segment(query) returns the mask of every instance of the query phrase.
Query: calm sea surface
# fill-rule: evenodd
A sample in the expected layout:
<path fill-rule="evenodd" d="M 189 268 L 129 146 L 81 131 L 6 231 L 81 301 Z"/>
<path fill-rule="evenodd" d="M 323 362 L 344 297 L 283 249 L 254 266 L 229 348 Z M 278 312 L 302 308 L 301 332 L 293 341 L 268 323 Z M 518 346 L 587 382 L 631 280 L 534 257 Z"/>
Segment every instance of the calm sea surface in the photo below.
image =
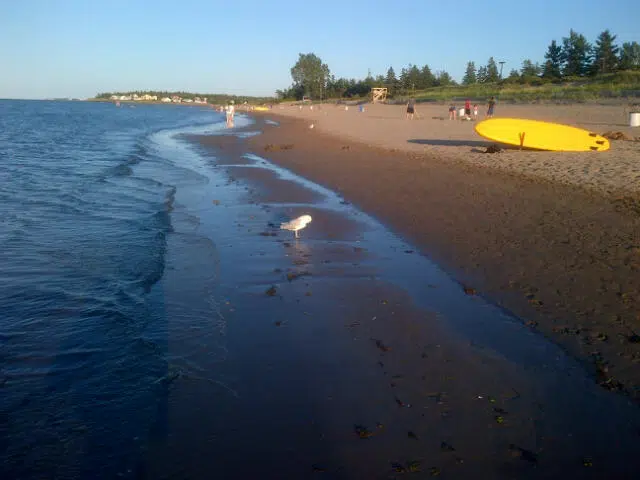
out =
<path fill-rule="evenodd" d="M 177 166 L 168 141 L 174 132 L 219 128 L 222 118 L 211 109 L 168 106 L 132 106 L 95 103 L 0 100 L 0 474 L 0 478 L 97 478 L 99 473 L 107 479 L 134 471 L 144 438 L 154 427 L 167 368 L 162 339 L 164 308 L 162 295 L 153 294 L 153 286 L 163 276 L 167 238 L 178 178 L 188 178 L 190 170 Z"/>

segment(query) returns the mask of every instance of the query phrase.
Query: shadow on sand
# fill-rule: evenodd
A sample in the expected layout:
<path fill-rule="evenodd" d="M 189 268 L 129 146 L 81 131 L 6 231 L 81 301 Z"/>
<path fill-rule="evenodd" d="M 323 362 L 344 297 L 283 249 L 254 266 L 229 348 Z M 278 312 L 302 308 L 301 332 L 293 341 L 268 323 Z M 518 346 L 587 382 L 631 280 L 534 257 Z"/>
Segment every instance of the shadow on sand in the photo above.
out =
<path fill-rule="evenodd" d="M 592 125 L 611 126 L 622 127 L 626 127 L 630 126 L 628 124 L 620 123 L 616 123 L 596 122 L 579 122 L 579 124 L 586 125 Z"/>
<path fill-rule="evenodd" d="M 461 140 L 430 139 L 409 139 L 408 142 L 409 143 L 428 145 L 437 146 L 458 146 L 481 147 L 486 147 L 492 144 L 488 141 Z"/>

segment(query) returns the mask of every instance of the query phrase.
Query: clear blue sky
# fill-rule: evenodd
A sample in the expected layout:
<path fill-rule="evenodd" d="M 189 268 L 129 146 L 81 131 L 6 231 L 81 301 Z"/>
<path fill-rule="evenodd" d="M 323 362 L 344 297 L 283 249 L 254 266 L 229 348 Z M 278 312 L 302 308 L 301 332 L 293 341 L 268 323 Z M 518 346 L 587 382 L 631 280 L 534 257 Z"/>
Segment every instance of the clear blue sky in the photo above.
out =
<path fill-rule="evenodd" d="M 618 42 L 640 40 L 640 0 L 537 0 L 451 1 L 407 0 L 399 1 L 331 0 L 315 1 L 269 0 L 219 1 L 213 0 L 151 1 L 129 0 L 6 0 L 0 8 L 0 98 L 89 97 L 100 91 L 158 89 L 271 96 L 278 89 L 291 85 L 290 70 L 300 53 L 316 52 L 337 77 L 364 78 L 369 68 L 374 75 L 385 72 L 391 64 L 398 73 L 406 64 L 429 65 L 433 71 L 446 70 L 458 81 L 469 59 L 484 65 L 489 57 L 505 61 L 504 74 L 520 66 L 524 58 L 541 61 L 551 39 L 561 40 L 573 28 L 592 42 L 601 31 L 608 28 L 618 36 Z"/>

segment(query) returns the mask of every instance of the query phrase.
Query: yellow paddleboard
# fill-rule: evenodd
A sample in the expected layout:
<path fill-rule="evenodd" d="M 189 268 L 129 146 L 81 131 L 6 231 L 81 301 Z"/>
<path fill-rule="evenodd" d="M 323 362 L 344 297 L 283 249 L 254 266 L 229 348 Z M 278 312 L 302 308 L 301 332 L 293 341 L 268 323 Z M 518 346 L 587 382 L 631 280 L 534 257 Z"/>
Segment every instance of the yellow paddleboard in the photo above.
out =
<path fill-rule="evenodd" d="M 254 107 L 253 111 L 268 111 L 271 110 L 267 107 Z"/>
<path fill-rule="evenodd" d="M 481 136 L 493 141 L 525 148 L 556 151 L 604 151 L 610 148 L 609 140 L 601 136 L 583 129 L 561 124 L 532 120 L 509 118 L 492 118 L 479 122 L 475 127 L 475 131 Z"/>

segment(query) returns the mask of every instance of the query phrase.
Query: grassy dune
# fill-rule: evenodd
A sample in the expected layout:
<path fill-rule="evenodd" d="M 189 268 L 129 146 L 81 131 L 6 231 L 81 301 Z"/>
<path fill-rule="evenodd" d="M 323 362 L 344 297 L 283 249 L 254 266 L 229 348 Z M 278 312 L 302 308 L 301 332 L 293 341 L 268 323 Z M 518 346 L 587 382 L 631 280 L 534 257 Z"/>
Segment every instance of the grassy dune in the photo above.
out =
<path fill-rule="evenodd" d="M 498 97 L 501 101 L 518 102 L 533 102 L 540 101 L 563 102 L 584 102 L 610 99 L 627 100 L 632 103 L 640 101 L 640 71 L 626 71 L 613 74 L 602 75 L 594 78 L 569 78 L 560 83 L 547 82 L 542 79 L 536 78 L 530 79 L 530 83 L 522 84 L 506 80 L 502 83 L 484 84 L 477 84 L 465 86 L 436 87 L 411 93 L 407 92 L 395 97 L 394 101 L 403 101 L 412 95 L 419 101 L 438 101 L 461 100 L 468 98 L 475 100 L 485 100 L 492 96 Z"/>

